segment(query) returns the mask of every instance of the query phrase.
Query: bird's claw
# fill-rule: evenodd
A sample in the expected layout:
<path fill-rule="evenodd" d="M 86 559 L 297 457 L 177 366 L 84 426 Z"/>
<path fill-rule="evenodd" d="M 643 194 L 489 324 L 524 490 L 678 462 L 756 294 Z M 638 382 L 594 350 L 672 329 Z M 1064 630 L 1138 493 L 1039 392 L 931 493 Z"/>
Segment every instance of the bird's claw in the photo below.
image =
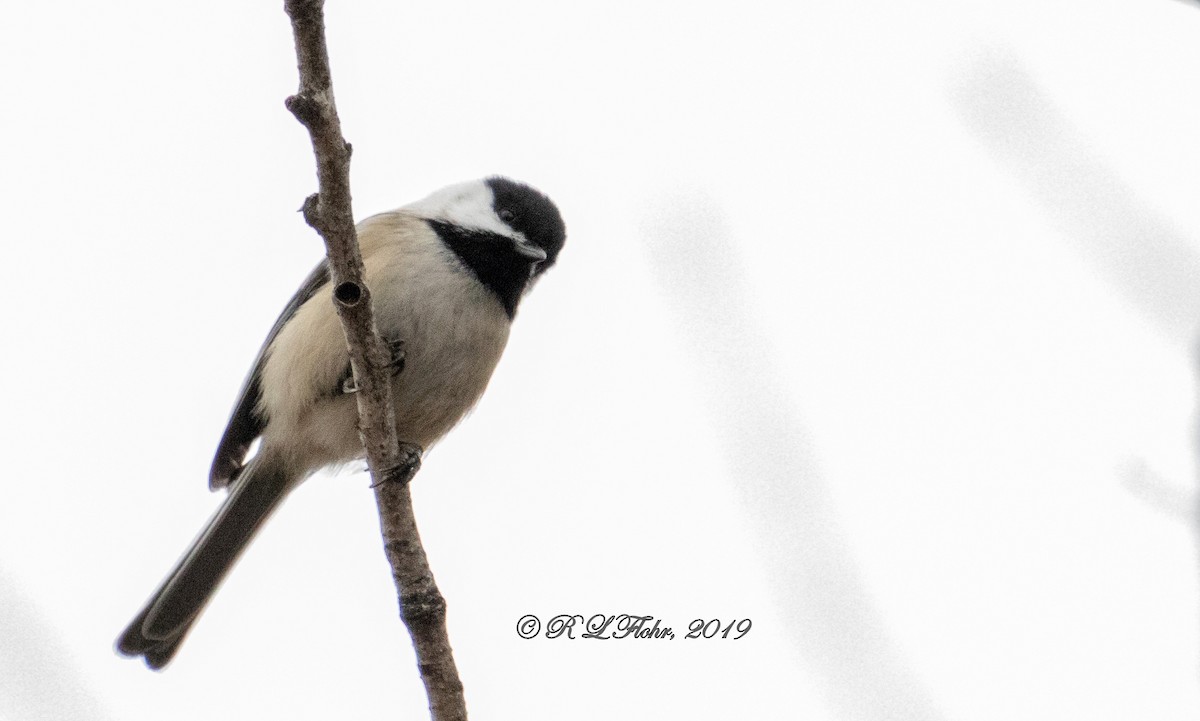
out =
<path fill-rule="evenodd" d="M 396 377 L 402 372 L 405 366 L 406 354 L 404 347 L 406 343 L 401 339 L 385 340 L 389 355 L 388 367 L 391 371 L 391 377 Z M 352 368 L 348 366 L 346 370 L 346 374 L 340 386 L 340 392 L 345 395 L 356 393 L 361 389 L 353 374 Z"/>
<path fill-rule="evenodd" d="M 372 488 L 391 482 L 405 484 L 409 482 L 419 469 L 422 462 L 423 448 L 417 444 L 399 441 L 399 461 L 395 466 L 384 471 L 377 482 L 372 484 Z"/>
<path fill-rule="evenodd" d="M 389 366 L 391 369 L 393 378 L 398 375 L 403 371 L 405 365 L 406 353 L 404 348 L 405 342 L 401 339 L 395 339 L 386 341 L 390 356 Z"/>

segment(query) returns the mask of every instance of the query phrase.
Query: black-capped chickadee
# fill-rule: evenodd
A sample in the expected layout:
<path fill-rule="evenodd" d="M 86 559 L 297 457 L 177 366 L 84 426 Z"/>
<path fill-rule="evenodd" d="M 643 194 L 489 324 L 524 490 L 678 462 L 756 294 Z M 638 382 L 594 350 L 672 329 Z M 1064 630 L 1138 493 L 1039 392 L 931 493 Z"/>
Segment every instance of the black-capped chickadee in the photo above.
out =
<path fill-rule="evenodd" d="M 565 226 L 555 204 L 534 188 L 500 176 L 450 186 L 416 203 L 366 219 L 357 226 L 367 285 L 372 291 L 377 328 L 393 352 L 393 393 L 398 438 L 427 449 L 449 431 L 481 397 L 504 348 L 519 301 L 541 274 L 554 264 L 565 241 Z M 361 458 L 364 454 L 357 428 L 357 407 L 345 338 L 333 304 L 328 267 L 323 261 L 308 277 L 276 321 L 252 366 L 216 453 L 210 476 L 211 489 L 229 488 L 228 496 L 193 544 L 116 642 L 120 654 L 143 657 L 150 668 L 159 669 L 169 662 L 197 617 L 257 530 L 288 493 L 310 474 L 325 466 Z M 246 456 L 254 440 L 261 440 L 257 453 L 247 461 Z"/>

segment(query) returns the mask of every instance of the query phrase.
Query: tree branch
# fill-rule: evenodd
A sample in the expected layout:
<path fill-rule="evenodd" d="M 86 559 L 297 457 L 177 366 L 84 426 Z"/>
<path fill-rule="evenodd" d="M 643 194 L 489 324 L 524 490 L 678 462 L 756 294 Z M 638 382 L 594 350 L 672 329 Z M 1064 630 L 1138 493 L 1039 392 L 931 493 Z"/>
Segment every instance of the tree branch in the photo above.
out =
<path fill-rule="evenodd" d="M 351 147 L 342 136 L 335 105 L 324 29 L 323 0 L 285 0 L 285 10 L 291 19 L 300 76 L 299 91 L 284 104 L 309 131 L 316 159 L 319 193 L 308 197 L 302 209 L 306 222 L 319 232 L 326 245 L 336 308 L 344 328 L 356 385 L 360 432 L 378 503 L 385 550 L 399 594 L 401 616 L 411 635 L 434 721 L 464 721 L 467 717 L 463 689 L 453 658 L 445 625 L 446 604 L 435 583 L 417 531 L 408 483 L 419 468 L 422 448 L 397 440 L 391 390 L 391 354 L 377 333 L 369 291 L 363 280 L 363 264 L 354 227 L 349 182 Z"/>

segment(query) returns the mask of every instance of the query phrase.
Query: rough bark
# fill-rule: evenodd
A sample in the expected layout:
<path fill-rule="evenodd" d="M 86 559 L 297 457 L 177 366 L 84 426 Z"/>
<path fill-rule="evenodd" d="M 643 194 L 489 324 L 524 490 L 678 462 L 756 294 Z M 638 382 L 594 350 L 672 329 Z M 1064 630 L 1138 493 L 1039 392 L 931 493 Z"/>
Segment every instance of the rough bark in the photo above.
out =
<path fill-rule="evenodd" d="M 376 330 L 369 289 L 363 281 L 363 265 L 354 226 L 349 183 L 350 146 L 343 138 L 335 104 L 324 29 L 322 0 L 286 0 L 285 8 L 292 22 L 300 78 L 299 91 L 284 104 L 309 131 L 317 164 L 318 193 L 308 197 L 303 206 L 304 218 L 325 240 L 334 292 L 334 302 L 346 335 L 357 391 L 359 425 L 379 509 L 384 546 L 399 596 L 401 616 L 411 636 L 434 721 L 463 721 L 467 718 L 463 689 L 451 652 L 446 626 L 446 603 L 436 586 L 417 530 L 408 483 L 420 466 L 421 448 L 398 440 L 391 394 L 391 354 Z"/>

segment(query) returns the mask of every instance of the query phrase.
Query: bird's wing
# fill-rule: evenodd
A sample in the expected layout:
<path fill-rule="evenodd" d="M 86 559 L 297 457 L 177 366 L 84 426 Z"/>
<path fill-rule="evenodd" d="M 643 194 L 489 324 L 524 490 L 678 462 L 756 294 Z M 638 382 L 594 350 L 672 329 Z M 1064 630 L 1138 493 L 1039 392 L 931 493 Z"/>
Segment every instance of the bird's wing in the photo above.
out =
<path fill-rule="evenodd" d="M 259 414 L 257 407 L 261 394 L 260 384 L 267 351 L 281 329 L 305 302 L 314 296 L 319 289 L 329 281 L 330 275 L 326 261 L 322 261 L 309 275 L 296 292 L 272 327 L 257 355 L 242 388 L 217 450 L 210 473 L 210 488 L 215 489 L 226 487 L 242 468 L 245 456 L 252 442 L 260 436 L 265 426 L 265 420 Z"/>

